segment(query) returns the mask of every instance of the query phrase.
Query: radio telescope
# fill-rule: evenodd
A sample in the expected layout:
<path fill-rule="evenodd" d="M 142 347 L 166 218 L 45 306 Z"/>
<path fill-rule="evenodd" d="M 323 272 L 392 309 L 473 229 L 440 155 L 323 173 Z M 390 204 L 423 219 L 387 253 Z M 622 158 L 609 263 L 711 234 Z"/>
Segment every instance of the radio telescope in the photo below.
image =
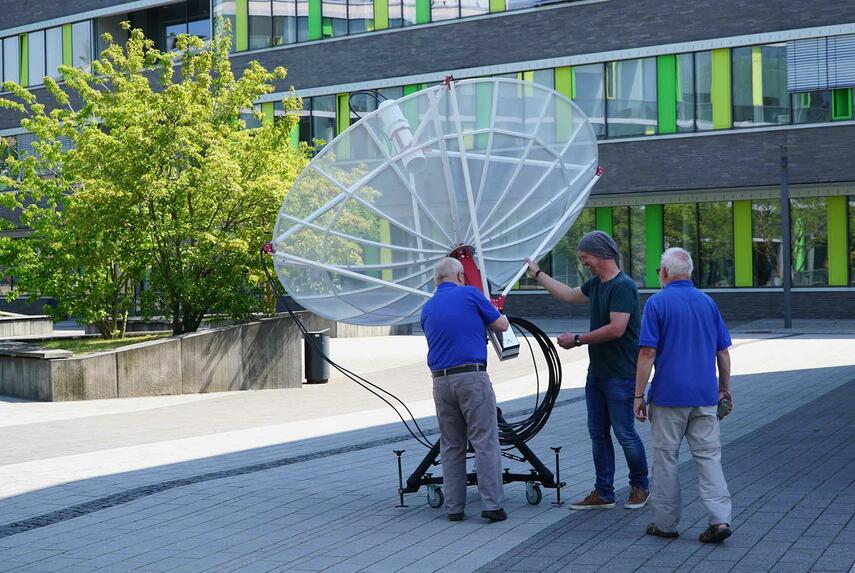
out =
<path fill-rule="evenodd" d="M 585 114 L 570 100 L 549 88 L 528 82 L 496 78 L 456 81 L 451 80 L 397 100 L 386 101 L 342 133 L 319 152 L 298 178 L 280 208 L 273 237 L 274 261 L 278 277 L 289 294 L 307 309 L 332 320 L 363 325 L 392 325 L 419 321 L 420 309 L 434 291 L 433 264 L 462 246 L 470 246 L 481 273 L 483 292 L 506 294 L 524 273 L 523 257 L 539 258 L 552 249 L 577 219 L 599 174 L 596 136 Z"/>

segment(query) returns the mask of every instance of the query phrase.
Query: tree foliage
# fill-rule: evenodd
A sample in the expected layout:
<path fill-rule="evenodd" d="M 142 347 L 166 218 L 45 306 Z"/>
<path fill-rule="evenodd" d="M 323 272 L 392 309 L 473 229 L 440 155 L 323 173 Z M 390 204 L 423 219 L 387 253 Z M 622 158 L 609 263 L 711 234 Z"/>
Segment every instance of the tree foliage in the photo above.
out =
<path fill-rule="evenodd" d="M 144 314 L 169 317 L 175 334 L 196 330 L 207 313 L 242 319 L 270 308 L 257 253 L 271 235 L 277 210 L 289 188 L 306 163 L 306 148 L 294 148 L 289 141 L 301 102 L 291 96 L 283 102 L 287 115 L 249 130 L 239 116 L 261 96 L 272 92 L 274 79 L 286 77 L 284 68 L 269 71 L 252 61 L 238 78 L 231 71 L 228 34 L 218 35 L 208 46 L 198 37 L 183 35 L 177 39 L 178 51 L 160 52 L 142 31 L 123 24 L 131 33 L 124 47 L 111 42 L 89 71 L 61 65 L 63 87 L 47 77 L 44 85 L 59 105 L 50 111 L 28 91 L 8 81 L 4 86 L 15 98 L 0 100 L 0 105 L 23 113 L 22 127 L 35 135 L 34 154 L 6 159 L 7 174 L 0 181 L 14 191 L 3 195 L 4 206 L 16 210 L 31 232 L 25 239 L 0 241 L 0 263 L 19 280 L 17 293 L 57 298 L 54 316 L 70 314 L 97 326 L 106 338 L 122 334 L 135 284 L 145 281 L 141 300 Z"/>

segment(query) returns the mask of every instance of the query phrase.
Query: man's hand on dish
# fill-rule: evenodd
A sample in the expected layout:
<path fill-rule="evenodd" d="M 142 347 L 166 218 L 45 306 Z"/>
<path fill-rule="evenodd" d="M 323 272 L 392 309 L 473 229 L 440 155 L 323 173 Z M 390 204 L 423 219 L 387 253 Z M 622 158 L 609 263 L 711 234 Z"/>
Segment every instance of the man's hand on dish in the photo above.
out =
<path fill-rule="evenodd" d="M 540 268 L 538 262 L 531 259 L 527 257 L 524 259 L 528 267 L 528 275 L 533 278 Z"/>

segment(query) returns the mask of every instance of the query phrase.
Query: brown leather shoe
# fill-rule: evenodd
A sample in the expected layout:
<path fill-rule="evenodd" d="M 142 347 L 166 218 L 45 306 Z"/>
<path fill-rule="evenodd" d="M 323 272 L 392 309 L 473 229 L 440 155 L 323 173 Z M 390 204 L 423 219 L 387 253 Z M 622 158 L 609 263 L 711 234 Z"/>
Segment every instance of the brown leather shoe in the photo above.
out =
<path fill-rule="evenodd" d="M 629 509 L 640 509 L 644 507 L 649 499 L 649 491 L 638 487 L 632 487 L 631 492 L 628 499 L 624 505 L 624 508 Z"/>
<path fill-rule="evenodd" d="M 577 510 L 603 509 L 615 507 L 615 502 L 609 502 L 603 499 L 596 490 L 592 490 L 585 499 L 570 504 L 570 509 Z"/>

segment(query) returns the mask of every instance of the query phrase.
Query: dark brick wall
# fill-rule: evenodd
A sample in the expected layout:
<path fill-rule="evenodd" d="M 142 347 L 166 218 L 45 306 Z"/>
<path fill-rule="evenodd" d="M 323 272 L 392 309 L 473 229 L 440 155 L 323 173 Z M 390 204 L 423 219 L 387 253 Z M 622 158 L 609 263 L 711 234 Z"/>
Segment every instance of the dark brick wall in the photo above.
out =
<path fill-rule="evenodd" d="M 779 317 L 783 318 L 783 293 L 762 291 L 754 292 L 740 291 L 736 292 L 717 292 L 709 293 L 718 305 L 725 320 L 729 322 L 737 322 Z M 855 317 L 855 288 L 851 291 L 800 291 L 792 293 L 792 312 L 794 318 L 813 319 L 841 319 Z M 506 309 L 511 316 L 584 318 L 588 317 L 587 306 L 562 303 L 547 295 L 518 295 L 511 294 L 508 298 Z M 641 293 L 642 304 L 653 294 Z"/>
<path fill-rule="evenodd" d="M 115 0 L 53 0 L 49 1 L 41 0 L 0 0 L 0 29 L 4 29 L 52 19 L 98 9 L 125 4 L 126 2 Z"/>
<path fill-rule="evenodd" d="M 638 192 L 778 185 L 781 180 L 781 144 L 788 147 L 790 184 L 855 181 L 855 163 L 852 159 L 852 151 L 855 147 L 855 126 L 827 126 L 818 128 L 771 131 L 734 131 L 721 135 L 620 142 L 599 145 L 600 161 L 607 171 L 594 188 L 594 194 L 620 194 Z"/>

